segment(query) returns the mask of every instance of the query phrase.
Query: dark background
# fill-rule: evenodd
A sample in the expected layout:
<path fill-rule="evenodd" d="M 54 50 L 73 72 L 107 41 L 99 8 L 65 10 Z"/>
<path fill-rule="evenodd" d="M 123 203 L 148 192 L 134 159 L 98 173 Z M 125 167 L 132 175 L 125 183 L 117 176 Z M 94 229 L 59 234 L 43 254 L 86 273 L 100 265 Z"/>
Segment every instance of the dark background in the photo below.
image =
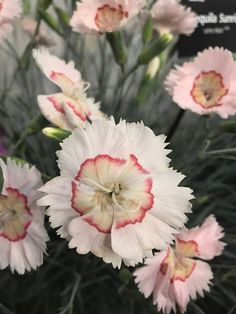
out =
<path fill-rule="evenodd" d="M 226 48 L 232 51 L 232 52 L 236 52 L 236 24 L 221 24 L 219 23 L 215 24 L 205 24 L 205 26 L 198 25 L 197 29 L 195 31 L 190 37 L 186 36 L 181 36 L 179 42 L 178 46 L 179 52 L 180 57 L 188 57 L 196 55 L 200 51 L 211 46 L 217 46 Z M 205 0 L 205 2 L 192 2 L 188 0 L 182 0 L 183 4 L 190 7 L 199 15 L 207 15 L 210 11 L 217 15 L 222 12 L 227 15 L 231 15 L 236 14 L 236 0 Z M 225 26 L 229 26 L 231 30 L 224 31 L 223 34 L 204 34 L 202 29 L 212 27 L 217 28 L 221 28 Z"/>

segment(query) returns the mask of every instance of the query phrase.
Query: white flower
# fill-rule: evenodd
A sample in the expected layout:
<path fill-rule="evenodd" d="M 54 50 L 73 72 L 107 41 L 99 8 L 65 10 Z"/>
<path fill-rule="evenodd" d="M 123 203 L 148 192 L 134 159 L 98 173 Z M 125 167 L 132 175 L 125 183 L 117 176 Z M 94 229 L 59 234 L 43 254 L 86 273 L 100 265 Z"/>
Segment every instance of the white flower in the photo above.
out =
<path fill-rule="evenodd" d="M 104 117 L 99 109 L 99 104 L 94 102 L 94 98 L 88 98 L 85 92 L 90 85 L 82 80 L 80 72 L 76 69 L 73 60 L 68 63 L 55 56 L 51 55 L 47 49 L 43 48 L 38 49 L 34 49 L 33 55 L 38 65 L 47 78 L 57 85 L 61 89 L 60 93 L 49 95 L 39 95 L 38 100 L 39 106 L 42 112 L 47 119 L 54 124 L 63 129 L 72 130 L 76 127 L 83 126 L 87 119 L 93 120 Z"/>
<path fill-rule="evenodd" d="M 165 135 L 155 136 L 153 132 L 141 123 L 133 123 L 129 124 L 123 121 L 116 125 L 114 121 L 97 120 L 91 124 L 87 124 L 85 129 L 75 129 L 70 137 L 61 144 L 62 150 L 58 152 L 58 162 L 61 175 L 48 182 L 41 190 L 48 194 L 39 201 L 39 205 L 49 205 L 48 213 L 52 227 L 61 227 L 58 232 L 63 237 L 68 238 L 70 248 L 76 248 L 78 253 L 85 254 L 90 251 L 115 267 L 120 267 L 122 259 L 126 265 L 132 266 L 142 261 L 145 256 L 151 256 L 153 248 L 161 249 L 166 247 L 166 243 L 171 243 L 174 234 L 187 220 L 185 213 L 190 211 L 191 205 L 189 201 L 192 197 L 190 188 L 178 187 L 184 176 L 169 167 L 169 160 L 166 156 L 169 152 L 165 147 Z"/>
<path fill-rule="evenodd" d="M 34 167 L 30 168 L 28 165 L 20 166 L 10 159 L 7 159 L 6 165 L 0 158 L 0 164 L 3 175 L 3 187 L 0 196 L 0 248 L 1 252 L 0 257 L 0 270 L 10 266 L 12 272 L 16 271 L 21 275 L 27 270 L 35 269 L 43 263 L 43 255 L 46 249 L 46 242 L 48 239 L 47 233 L 44 227 L 44 208 L 39 208 L 36 202 L 38 198 L 42 196 L 42 193 L 37 191 L 42 185 L 40 174 L 38 170 Z"/>

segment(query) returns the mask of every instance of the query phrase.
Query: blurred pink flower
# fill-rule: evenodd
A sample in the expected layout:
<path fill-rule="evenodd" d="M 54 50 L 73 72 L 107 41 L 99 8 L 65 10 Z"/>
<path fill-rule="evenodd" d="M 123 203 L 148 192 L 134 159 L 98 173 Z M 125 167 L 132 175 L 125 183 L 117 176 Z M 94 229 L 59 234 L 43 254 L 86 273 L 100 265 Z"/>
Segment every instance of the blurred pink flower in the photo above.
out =
<path fill-rule="evenodd" d="M 201 115 L 215 112 L 223 118 L 226 118 L 230 115 L 234 115 L 236 112 L 236 63 L 233 59 L 232 53 L 225 49 L 217 47 L 213 48 L 210 47 L 197 55 L 197 57 L 191 62 L 184 63 L 182 67 L 178 66 L 169 73 L 165 82 L 166 88 L 177 104 L 184 109 L 188 109 Z"/>
<path fill-rule="evenodd" d="M 0 246 L 1 250 L 0 259 L 0 270 L 10 266 L 12 272 L 15 271 L 22 275 L 27 270 L 35 269 L 43 263 L 43 256 L 46 249 L 46 243 L 48 236 L 44 226 L 44 215 L 45 209 L 36 204 L 37 199 L 43 195 L 38 190 L 42 185 L 40 173 L 34 166 L 30 168 L 27 164 L 23 166 L 8 158 L 6 163 L 0 158 L 0 165 L 3 175 L 3 187 L 0 196 Z"/>
<path fill-rule="evenodd" d="M 38 101 L 42 114 L 51 122 L 62 129 L 72 130 L 76 127 L 83 126 L 88 119 L 92 120 L 96 119 L 105 118 L 99 108 L 99 104 L 94 102 L 94 98 L 88 98 L 86 94 L 89 84 L 83 81 L 80 73 L 75 67 L 74 62 L 71 61 L 68 63 L 50 54 L 48 50 L 44 48 L 39 49 L 34 49 L 33 54 L 35 60 L 42 71 L 46 76 L 50 80 L 54 83 L 61 89 L 60 93 L 49 95 L 38 95 Z"/>
<path fill-rule="evenodd" d="M 48 33 L 49 33 L 48 29 L 45 26 L 45 24 L 41 24 L 39 29 L 38 33 L 35 38 L 35 41 L 38 46 L 42 46 L 51 47 L 51 46 L 55 45 L 55 43 Z M 37 21 L 34 19 L 30 17 L 24 17 L 22 21 L 22 27 L 24 31 L 28 33 L 31 38 L 35 35 L 35 33 L 37 26 Z"/>
<path fill-rule="evenodd" d="M 185 312 L 188 302 L 192 299 L 196 299 L 198 294 L 203 297 L 204 291 L 209 291 L 209 286 L 213 277 L 210 266 L 202 260 L 210 260 L 222 253 L 225 244 L 219 240 L 224 236 L 223 230 L 212 214 L 204 221 L 202 225 L 191 229 L 184 229 L 180 234 L 176 236 L 175 244 L 174 248 L 170 247 L 166 250 L 155 254 L 153 258 L 146 259 L 145 265 L 134 272 L 135 280 L 140 290 L 146 298 L 153 294 L 153 303 L 157 305 L 157 309 L 169 314 L 172 310 L 176 311 L 177 304 L 181 312 Z"/>
<path fill-rule="evenodd" d="M 13 27 L 12 28 L 12 23 L 15 18 L 20 16 L 22 9 L 21 1 L 19 0 L 0 0 L 0 41 L 4 39 L 8 36 L 8 33 L 12 31 Z"/>
<path fill-rule="evenodd" d="M 179 35 L 182 34 L 187 35 L 191 35 L 194 31 L 197 26 L 197 16 L 191 9 L 180 4 L 178 0 L 158 0 L 151 9 L 151 15 L 153 19 L 154 25 L 154 29 L 160 33 L 170 32 L 175 35 Z"/>
<path fill-rule="evenodd" d="M 74 31 L 82 33 L 88 33 L 95 34 L 115 31 L 119 29 L 127 23 L 131 19 L 140 12 L 145 3 L 143 0 L 126 0 L 128 1 L 120 0 L 83 0 L 81 3 L 77 1 L 77 8 L 74 13 L 70 22 L 70 26 L 71 25 Z"/>

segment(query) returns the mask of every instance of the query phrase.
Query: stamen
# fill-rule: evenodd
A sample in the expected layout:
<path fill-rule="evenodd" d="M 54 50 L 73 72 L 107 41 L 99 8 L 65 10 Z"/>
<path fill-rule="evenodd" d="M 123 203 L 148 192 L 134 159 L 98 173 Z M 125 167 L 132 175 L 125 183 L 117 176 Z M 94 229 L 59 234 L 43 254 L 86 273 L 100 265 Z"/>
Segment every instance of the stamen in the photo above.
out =
<path fill-rule="evenodd" d="M 114 203 L 120 210 L 125 212 L 128 213 L 134 213 L 138 211 L 140 209 L 142 202 L 140 202 L 136 209 L 132 210 L 124 208 L 124 207 L 119 204 L 116 198 L 115 193 L 112 193 L 112 199 Z"/>
<path fill-rule="evenodd" d="M 83 178 L 79 181 L 83 183 L 83 181 L 87 182 L 92 184 L 96 187 L 107 193 L 110 193 L 114 191 L 111 189 L 109 189 L 92 180 L 88 178 Z"/>
<path fill-rule="evenodd" d="M 90 88 L 91 84 L 88 82 L 84 82 L 83 92 L 85 92 Z"/>

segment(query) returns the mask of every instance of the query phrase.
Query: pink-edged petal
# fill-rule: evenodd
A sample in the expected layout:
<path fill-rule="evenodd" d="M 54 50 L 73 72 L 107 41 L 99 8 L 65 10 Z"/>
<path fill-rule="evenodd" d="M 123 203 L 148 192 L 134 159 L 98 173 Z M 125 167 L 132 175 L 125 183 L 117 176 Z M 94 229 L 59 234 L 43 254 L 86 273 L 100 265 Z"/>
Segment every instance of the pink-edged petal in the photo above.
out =
<path fill-rule="evenodd" d="M 161 264 L 164 259 L 166 255 L 166 251 L 162 251 L 164 252 L 156 253 L 154 257 L 145 259 L 145 265 L 139 268 L 135 271 L 133 275 L 135 276 L 135 282 L 138 286 L 139 289 L 144 295 L 147 298 L 152 294 L 155 288 L 158 274 L 160 271 Z"/>
<path fill-rule="evenodd" d="M 69 243 L 69 248 L 75 248 L 79 254 L 87 254 L 90 250 L 99 257 L 102 257 L 105 262 L 114 264 L 112 266 L 120 268 L 121 264 L 121 258 L 116 254 L 114 252 L 111 247 L 111 238 L 109 233 L 100 232 L 94 227 L 87 223 L 84 219 L 84 217 L 81 217 L 74 219 L 70 222 L 69 227 L 69 232 L 72 238 Z"/>
<path fill-rule="evenodd" d="M 86 129 L 75 129 L 70 137 L 69 137 L 61 143 L 62 150 L 57 152 L 59 158 L 58 163 L 62 175 L 68 176 L 75 178 L 77 175 L 81 165 L 84 161 L 90 158 L 94 158 L 99 155 L 108 155 L 114 158 L 118 157 L 120 159 L 127 159 L 128 155 L 129 144 L 128 140 L 121 131 L 117 130 L 113 121 L 99 120 L 95 120 L 92 125 L 90 123 L 86 123 Z M 80 144 L 78 145 L 74 145 L 74 141 Z M 101 138 L 103 140 L 101 143 Z"/>
<path fill-rule="evenodd" d="M 166 79 L 164 83 L 165 85 L 166 90 L 168 91 L 171 96 L 173 96 L 174 91 L 174 87 L 187 75 L 192 74 L 193 69 L 194 71 L 194 66 L 193 62 L 186 62 L 181 66 L 175 66 L 175 68 L 171 70 Z"/>
<path fill-rule="evenodd" d="M 195 60 L 194 61 L 194 66 L 198 69 L 199 73 L 202 71 L 206 72 L 214 70 L 216 72 L 221 74 L 224 80 L 224 84 L 227 85 L 229 84 L 231 78 L 232 68 L 234 64 L 234 62 L 232 54 L 230 51 L 223 48 L 216 47 L 214 48 L 211 47 L 201 52 L 199 52 Z"/>
<path fill-rule="evenodd" d="M 33 56 L 36 62 L 41 69 L 43 73 L 47 76 L 47 78 L 56 84 L 65 92 L 69 92 L 78 84 L 83 84 L 81 79 L 81 75 L 79 71 L 75 69 L 74 61 L 67 63 L 63 60 L 55 56 L 51 55 L 47 49 L 43 48 L 39 48 L 33 50 Z"/>
<path fill-rule="evenodd" d="M 63 228 L 59 230 L 59 234 L 63 237 L 67 237 L 69 235 L 66 231 L 68 223 L 75 217 L 79 217 L 79 213 L 73 209 L 72 204 L 72 191 L 71 187 L 72 181 L 70 178 L 62 177 L 57 177 L 52 180 L 46 183 L 40 190 L 42 192 L 47 194 L 38 201 L 38 205 L 43 206 L 49 206 L 47 211 L 47 215 L 49 215 L 49 220 L 53 228 L 57 228 L 63 226 Z"/>
<path fill-rule="evenodd" d="M 66 117 L 64 108 L 63 107 L 63 102 L 65 99 L 64 95 L 61 93 L 57 93 L 59 94 L 54 94 L 46 96 L 47 95 L 39 95 L 38 98 L 38 102 L 40 109 L 42 113 L 50 122 L 59 127 L 63 129 L 70 130 L 74 129 L 73 128 L 73 127 L 68 121 Z"/>
<path fill-rule="evenodd" d="M 195 79 L 195 76 L 191 75 L 190 75 L 183 77 L 176 85 L 173 90 L 173 100 L 183 109 L 188 109 L 201 115 L 207 114 L 211 111 L 215 111 L 212 109 L 205 109 L 194 101 L 191 95 L 191 91 L 193 87 L 193 83 Z"/>
<path fill-rule="evenodd" d="M 137 158 L 141 165 L 145 165 L 145 169 L 150 172 L 161 173 L 167 170 L 170 160 L 167 156 L 170 152 L 170 150 L 164 148 L 169 144 L 165 142 L 166 137 L 163 135 L 156 136 L 151 129 L 147 127 L 142 123 L 134 123 L 126 124 L 125 121 L 121 121 L 118 126 L 124 133 L 129 139 L 130 143 L 131 149 L 133 153 Z"/>
<path fill-rule="evenodd" d="M 183 241 L 194 241 L 197 245 L 197 251 L 195 256 L 198 256 L 206 260 L 209 260 L 221 254 L 226 244 L 219 240 L 224 236 L 223 229 L 218 223 L 213 215 L 211 215 L 206 219 L 200 227 L 198 226 L 189 230 L 185 229 L 177 236 L 177 240 L 179 239 Z"/>
<path fill-rule="evenodd" d="M 214 277 L 213 276 L 210 266 L 206 263 L 201 261 L 196 261 L 196 265 L 191 275 L 184 281 L 179 280 L 175 280 L 173 284 L 174 288 L 175 295 L 176 301 L 181 311 L 185 311 L 187 307 L 188 302 L 192 299 L 196 299 L 198 293 L 202 298 L 205 292 L 211 291 L 210 290 L 211 279 Z"/>

